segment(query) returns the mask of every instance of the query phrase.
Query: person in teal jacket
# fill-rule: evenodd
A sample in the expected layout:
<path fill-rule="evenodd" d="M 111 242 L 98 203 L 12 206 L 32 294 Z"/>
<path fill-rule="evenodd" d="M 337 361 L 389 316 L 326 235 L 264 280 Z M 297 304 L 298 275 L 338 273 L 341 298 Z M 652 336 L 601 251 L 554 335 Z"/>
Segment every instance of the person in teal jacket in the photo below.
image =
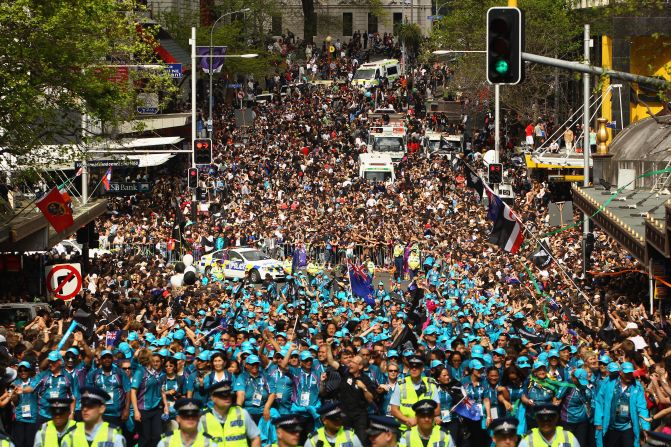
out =
<path fill-rule="evenodd" d="M 597 431 L 597 446 L 601 447 L 605 444 L 609 447 L 638 447 L 641 430 L 650 430 L 650 424 L 646 419 L 650 417 L 646 404 L 643 387 L 633 378 L 634 368 L 630 362 L 626 362 L 621 365 L 621 378 L 603 383 L 596 398 L 595 407 L 594 424 Z"/>

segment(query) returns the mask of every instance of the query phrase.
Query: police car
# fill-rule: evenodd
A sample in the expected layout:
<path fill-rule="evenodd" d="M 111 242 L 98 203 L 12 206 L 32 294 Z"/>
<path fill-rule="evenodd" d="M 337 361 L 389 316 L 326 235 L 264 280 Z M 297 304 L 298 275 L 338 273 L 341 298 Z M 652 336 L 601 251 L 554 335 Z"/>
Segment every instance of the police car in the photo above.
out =
<path fill-rule="evenodd" d="M 236 248 L 219 250 L 201 257 L 197 265 L 199 272 L 209 276 L 213 274 L 220 276 L 223 270 L 223 277 L 228 278 L 244 278 L 247 272 L 251 272 L 251 280 L 255 283 L 261 282 L 268 273 L 274 280 L 285 279 L 285 273 L 282 262 L 271 258 L 259 250 L 252 248 Z"/>

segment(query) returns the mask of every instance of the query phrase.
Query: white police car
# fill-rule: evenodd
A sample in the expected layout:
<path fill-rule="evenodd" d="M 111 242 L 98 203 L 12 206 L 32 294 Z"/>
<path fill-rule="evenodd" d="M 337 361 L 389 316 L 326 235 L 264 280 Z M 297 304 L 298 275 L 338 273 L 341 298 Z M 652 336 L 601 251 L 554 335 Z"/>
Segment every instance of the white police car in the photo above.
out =
<path fill-rule="evenodd" d="M 286 274 L 280 261 L 271 258 L 264 253 L 254 248 L 239 247 L 235 248 L 219 250 L 201 257 L 197 264 L 198 271 L 208 276 L 213 273 L 220 275 L 222 269 L 224 278 L 244 278 L 247 272 L 251 272 L 251 280 L 255 283 L 261 282 L 268 273 L 274 280 L 284 279 Z"/>

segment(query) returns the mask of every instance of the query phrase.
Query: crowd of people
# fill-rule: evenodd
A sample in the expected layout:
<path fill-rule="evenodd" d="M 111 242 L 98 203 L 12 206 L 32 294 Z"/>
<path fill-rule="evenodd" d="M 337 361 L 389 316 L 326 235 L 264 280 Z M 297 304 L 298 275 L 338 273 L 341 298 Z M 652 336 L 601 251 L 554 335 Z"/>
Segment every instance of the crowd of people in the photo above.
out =
<path fill-rule="evenodd" d="M 68 303 L 57 301 L 31 321 L 13 321 L 0 329 L 0 364 L 4 369 L 0 399 L 4 431 L 17 447 L 104 444 L 172 447 L 187 445 L 351 447 L 392 445 L 478 447 L 492 443 L 513 447 L 519 434 L 525 446 L 633 447 L 671 435 L 670 338 L 661 313 L 644 307 L 646 285 L 636 273 L 600 277 L 597 272 L 636 268 L 636 260 L 598 230 L 589 274 L 582 274 L 580 229 L 570 227 L 551 235 L 545 219 L 549 194 L 546 185 L 529 178 L 503 155 L 507 176 L 515 183 L 516 197 L 513 207 L 530 234 L 543 239 L 552 257 L 549 263 L 535 265 L 525 257 L 536 247 L 532 243 L 514 256 L 487 242 L 491 226 L 478 193 L 465 186 L 463 169 L 447 157 L 433 157 L 421 151 L 406 155 L 396 167 L 396 181 L 368 182 L 359 178 L 357 164 L 373 120 L 369 112 L 383 106 L 404 113 L 409 135 L 421 135 L 433 125 L 425 114 L 425 101 L 441 72 L 417 66 L 406 80 L 382 83 L 371 93 L 337 83 L 298 89 L 256 108 L 256 119 L 250 127 L 237 126 L 232 109 L 220 103 L 216 112 L 214 161 L 200 176 L 208 200 L 195 205 L 181 172 L 167 167 L 153 173 L 153 193 L 110 199 L 109 214 L 97 222 L 103 244 L 116 249 L 90 261 L 81 294 Z M 269 250 L 279 246 L 287 257 L 302 247 L 318 246 L 321 269 L 306 271 L 294 262 L 284 282 L 266 276 L 262 284 L 207 275 L 195 266 L 202 255 L 241 245 Z M 374 281 L 373 303 L 353 294 L 346 263 L 365 264 Z M 473 156 L 464 160 L 481 169 L 481 158 Z M 151 246 L 153 250 L 133 251 L 132 245 Z M 321 72 L 329 59 L 315 58 Z M 30 301 L 31 296 L 16 294 L 14 301 Z M 62 254 L 49 260 L 55 263 L 68 259 Z"/>

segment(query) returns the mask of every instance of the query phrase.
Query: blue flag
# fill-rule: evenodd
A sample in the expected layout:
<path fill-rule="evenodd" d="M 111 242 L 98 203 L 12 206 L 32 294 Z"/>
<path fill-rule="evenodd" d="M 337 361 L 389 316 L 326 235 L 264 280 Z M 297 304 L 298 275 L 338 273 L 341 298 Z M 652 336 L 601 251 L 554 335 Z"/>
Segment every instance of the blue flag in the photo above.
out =
<path fill-rule="evenodd" d="M 353 295 L 363 298 L 366 304 L 372 306 L 376 305 L 373 296 L 374 292 L 374 288 L 372 284 L 372 277 L 366 268 L 362 265 L 356 267 L 352 265 L 349 265 L 348 270 L 351 287 Z"/>

